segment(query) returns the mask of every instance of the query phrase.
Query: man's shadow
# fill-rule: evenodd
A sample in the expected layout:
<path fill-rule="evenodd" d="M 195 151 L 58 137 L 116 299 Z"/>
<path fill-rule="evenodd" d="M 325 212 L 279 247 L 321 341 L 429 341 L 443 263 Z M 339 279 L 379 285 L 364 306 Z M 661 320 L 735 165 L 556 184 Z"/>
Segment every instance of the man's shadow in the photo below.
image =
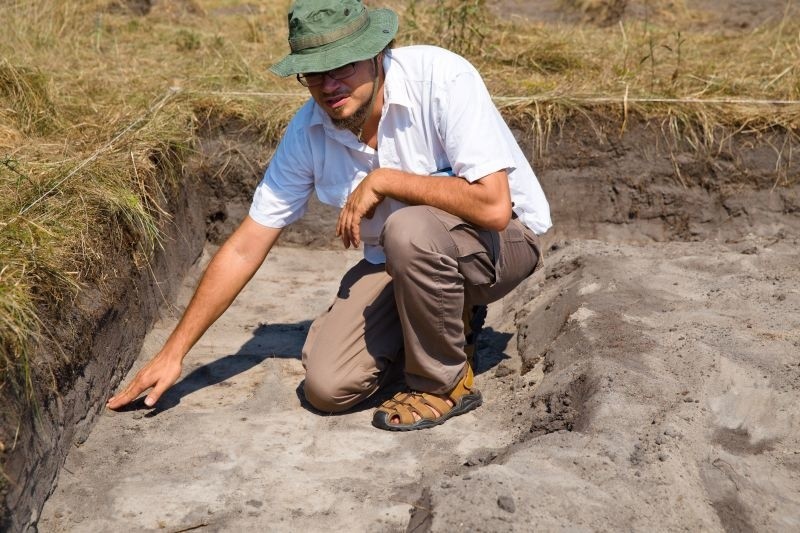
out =
<path fill-rule="evenodd" d="M 203 388 L 220 383 L 262 363 L 267 358 L 300 359 L 302 349 L 311 321 L 307 320 L 293 324 L 261 324 L 254 330 L 253 335 L 235 354 L 228 355 L 195 369 L 185 376 L 163 394 L 154 408 L 144 416 L 153 417 L 178 405 L 182 398 Z M 150 408 L 144 405 L 144 395 L 120 411 L 130 411 Z"/>
<path fill-rule="evenodd" d="M 501 362 L 511 358 L 506 352 L 509 342 L 513 336 L 512 334 L 494 330 L 492 327 L 485 327 L 481 332 L 478 338 L 476 350 L 474 374 L 479 375 L 494 368 Z"/>
<path fill-rule="evenodd" d="M 145 407 L 143 396 L 120 410 L 122 411 L 150 410 L 145 417 L 153 417 L 180 404 L 182 398 L 201 389 L 218 384 L 258 365 L 268 358 L 300 359 L 302 348 L 312 321 L 307 320 L 293 324 L 260 324 L 253 333 L 253 337 L 249 340 L 234 354 L 228 355 L 195 369 L 185 376 L 163 394 L 154 408 Z M 509 357 L 505 352 L 512 335 L 488 327 L 483 329 L 478 339 L 474 372 L 478 375 L 490 370 Z M 403 388 L 402 381 L 390 385 L 379 391 L 370 398 L 345 412 L 351 412 L 374 408 Z M 318 411 L 307 402 L 303 393 L 303 381 L 296 387 L 296 394 L 302 407 L 313 412 Z"/>

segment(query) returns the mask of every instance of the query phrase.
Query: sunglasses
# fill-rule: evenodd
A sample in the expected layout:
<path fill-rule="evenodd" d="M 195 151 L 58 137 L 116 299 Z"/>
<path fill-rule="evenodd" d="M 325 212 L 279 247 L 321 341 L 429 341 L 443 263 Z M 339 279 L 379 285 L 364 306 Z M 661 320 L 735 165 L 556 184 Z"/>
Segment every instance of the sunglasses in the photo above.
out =
<path fill-rule="evenodd" d="M 297 74 L 296 77 L 299 83 L 305 87 L 312 87 L 322 85 L 324 82 L 324 78 L 327 76 L 335 80 L 341 80 L 352 76 L 356 70 L 356 63 L 351 63 L 326 72 L 316 73 Z"/>

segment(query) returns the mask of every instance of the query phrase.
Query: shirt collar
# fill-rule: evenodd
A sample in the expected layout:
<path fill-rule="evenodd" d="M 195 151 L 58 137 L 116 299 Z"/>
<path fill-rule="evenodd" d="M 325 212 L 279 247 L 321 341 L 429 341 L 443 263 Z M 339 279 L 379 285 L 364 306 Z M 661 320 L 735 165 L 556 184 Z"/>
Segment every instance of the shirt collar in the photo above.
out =
<path fill-rule="evenodd" d="M 391 105 L 397 105 L 408 108 L 411 108 L 411 101 L 408 93 L 406 84 L 402 82 L 402 73 L 399 66 L 392 60 L 392 51 L 388 50 L 384 57 L 383 65 L 385 73 L 384 98 L 384 107 Z"/>

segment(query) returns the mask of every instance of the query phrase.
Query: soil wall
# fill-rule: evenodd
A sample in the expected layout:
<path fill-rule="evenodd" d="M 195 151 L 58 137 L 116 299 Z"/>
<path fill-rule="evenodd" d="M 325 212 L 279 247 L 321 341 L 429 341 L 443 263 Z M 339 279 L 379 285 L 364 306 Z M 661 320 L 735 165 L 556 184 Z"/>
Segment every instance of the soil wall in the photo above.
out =
<path fill-rule="evenodd" d="M 550 238 L 599 239 L 612 242 L 717 241 L 737 240 L 750 233 L 769 236 L 796 220 L 785 216 L 800 214 L 799 182 L 800 159 L 792 156 L 799 144 L 792 133 L 773 131 L 726 136 L 721 132 L 717 133 L 720 142 L 698 149 L 687 141 L 675 142 L 665 131 L 666 120 L 631 119 L 623 134 L 618 121 L 598 116 L 576 115 L 554 129 L 545 142 L 543 155 L 537 158 L 532 138 L 522 133 L 517 136 L 534 165 L 551 205 L 554 227 Z M 529 125 L 515 124 L 519 131 L 529 131 Z"/>
<path fill-rule="evenodd" d="M 73 308 L 63 309 L 60 323 L 54 325 L 52 338 L 40 347 L 39 361 L 52 359 L 52 354 L 67 350 L 68 356 L 57 370 L 58 392 L 45 397 L 38 413 L 27 411 L 19 421 L 14 444 L 5 453 L 3 468 L 10 484 L 0 506 L 0 529 L 12 531 L 25 530 L 29 524 L 35 524 L 40 509 L 52 489 L 70 446 L 80 446 L 90 432 L 93 422 L 139 352 L 142 340 L 158 315 L 159 309 L 169 301 L 183 274 L 201 252 L 205 237 L 201 192 L 187 180 L 174 195 L 167 206 L 173 220 L 164 227 L 164 249 L 158 249 L 147 267 L 136 267 L 128 250 L 119 250 L 106 260 L 107 279 L 102 287 L 90 286 L 83 288 Z"/>

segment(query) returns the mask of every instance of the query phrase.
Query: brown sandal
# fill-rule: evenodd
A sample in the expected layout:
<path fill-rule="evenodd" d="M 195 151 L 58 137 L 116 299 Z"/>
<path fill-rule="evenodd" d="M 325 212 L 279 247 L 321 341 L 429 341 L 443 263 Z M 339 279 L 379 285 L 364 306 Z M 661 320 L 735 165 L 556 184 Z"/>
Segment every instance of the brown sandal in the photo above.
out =
<path fill-rule="evenodd" d="M 463 414 L 476 408 L 482 404 L 481 392 L 473 387 L 473 373 L 471 367 L 467 364 L 467 370 L 464 376 L 450 393 L 446 395 L 438 395 L 420 392 L 401 392 L 383 403 L 374 413 L 372 424 L 378 428 L 391 431 L 405 431 L 429 428 L 443 423 L 450 418 Z M 391 422 L 396 416 L 399 421 L 398 423 Z M 454 404 L 448 404 L 448 400 Z M 415 419 L 415 413 L 419 419 Z"/>

